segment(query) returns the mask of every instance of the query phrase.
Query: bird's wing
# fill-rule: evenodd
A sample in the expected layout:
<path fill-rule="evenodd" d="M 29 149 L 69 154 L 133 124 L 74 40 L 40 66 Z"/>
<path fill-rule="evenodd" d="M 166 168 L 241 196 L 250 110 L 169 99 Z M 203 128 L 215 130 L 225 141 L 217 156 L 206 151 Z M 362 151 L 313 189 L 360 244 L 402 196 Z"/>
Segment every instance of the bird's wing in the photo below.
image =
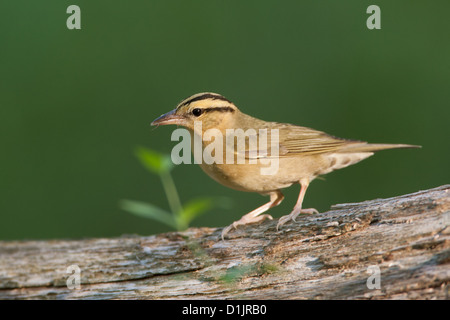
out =
<path fill-rule="evenodd" d="M 325 153 L 337 153 L 341 154 L 348 153 L 371 153 L 382 150 L 400 148 L 420 148 L 420 146 L 404 144 L 390 144 L 368 143 L 363 141 L 338 138 L 317 130 L 288 124 L 279 124 L 279 134 L 280 156 L 299 155 L 309 155 Z"/>
<path fill-rule="evenodd" d="M 242 155 L 248 159 L 252 159 L 272 157 L 281 157 L 301 155 L 311 155 L 332 152 L 347 148 L 348 146 L 367 143 L 359 141 L 337 138 L 320 131 L 304 127 L 288 124 L 269 122 L 253 132 L 246 130 L 245 143 L 235 144 L 235 154 Z"/>
<path fill-rule="evenodd" d="M 279 124 L 279 134 L 280 156 L 301 155 L 309 155 L 334 152 L 344 149 L 351 145 L 361 144 L 365 144 L 365 142 L 354 140 L 349 140 L 335 137 L 320 131 L 304 127 L 287 124 Z"/>

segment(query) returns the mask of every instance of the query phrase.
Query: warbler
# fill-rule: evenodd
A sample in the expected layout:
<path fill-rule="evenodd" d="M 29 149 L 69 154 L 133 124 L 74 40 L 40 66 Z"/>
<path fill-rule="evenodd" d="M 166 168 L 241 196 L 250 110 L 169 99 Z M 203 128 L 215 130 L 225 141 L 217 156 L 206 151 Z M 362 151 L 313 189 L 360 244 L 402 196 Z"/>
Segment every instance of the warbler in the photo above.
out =
<path fill-rule="evenodd" d="M 338 138 L 318 130 L 286 123 L 270 122 L 255 118 L 240 111 L 232 101 L 217 93 L 206 92 L 196 94 L 185 99 L 178 104 L 175 109 L 155 119 L 151 124 L 155 126 L 175 124 L 185 127 L 190 133 L 191 141 L 200 140 L 201 152 L 211 148 L 211 144 L 220 142 L 224 147 L 215 149 L 211 154 L 217 161 L 200 161 L 199 166 L 212 178 L 225 186 L 238 190 L 258 193 L 270 196 L 270 201 L 243 216 L 222 231 L 222 240 L 233 228 L 274 218 L 268 214 L 262 214 L 281 203 L 284 197 L 280 190 L 296 183 L 300 183 L 300 192 L 296 203 L 291 213 L 280 218 L 277 225 L 277 230 L 290 220 L 294 221 L 299 214 L 317 214 L 318 210 L 311 208 L 301 208 L 308 185 L 317 177 L 354 164 L 373 155 L 376 151 L 399 148 L 419 148 L 420 146 L 405 144 L 372 144 L 361 141 Z M 269 161 L 276 161 L 276 168 L 268 173 L 263 171 L 270 165 Z M 245 143 L 233 143 L 241 138 L 245 137 Z M 239 156 L 246 161 L 235 161 Z M 209 139 L 203 136 L 208 133 Z M 229 151 L 232 147 L 231 158 Z M 211 138 L 211 131 L 215 139 Z"/>

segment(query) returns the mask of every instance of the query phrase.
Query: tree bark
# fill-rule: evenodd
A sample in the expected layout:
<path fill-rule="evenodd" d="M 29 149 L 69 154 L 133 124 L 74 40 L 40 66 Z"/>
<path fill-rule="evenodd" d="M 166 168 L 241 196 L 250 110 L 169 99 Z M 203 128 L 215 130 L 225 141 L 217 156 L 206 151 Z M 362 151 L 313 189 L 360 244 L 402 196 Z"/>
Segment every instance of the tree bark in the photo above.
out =
<path fill-rule="evenodd" d="M 330 211 L 315 215 L 298 217 L 296 222 L 287 223 L 280 231 L 276 232 L 276 220 L 234 229 L 225 241 L 220 240 L 221 228 L 191 228 L 184 232 L 172 232 L 149 236 L 126 236 L 109 239 L 56 240 L 44 241 L 0 241 L 0 299 L 449 299 L 450 263 L 450 184 L 440 187 L 403 196 L 333 206 Z M 80 276 L 79 289 L 72 288 Z"/>

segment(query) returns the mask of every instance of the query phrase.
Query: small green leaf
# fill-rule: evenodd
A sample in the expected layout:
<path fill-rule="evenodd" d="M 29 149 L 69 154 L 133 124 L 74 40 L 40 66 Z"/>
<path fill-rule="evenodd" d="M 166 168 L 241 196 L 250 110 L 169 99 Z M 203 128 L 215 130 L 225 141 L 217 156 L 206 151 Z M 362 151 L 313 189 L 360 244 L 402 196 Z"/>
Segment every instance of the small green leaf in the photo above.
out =
<path fill-rule="evenodd" d="M 164 210 L 157 207 L 151 204 L 138 201 L 130 200 L 120 200 L 120 207 L 125 210 L 136 215 L 143 217 L 152 219 L 158 221 L 171 227 L 177 229 L 177 224 L 172 214 L 169 213 Z"/>
<path fill-rule="evenodd" d="M 214 202 L 212 198 L 198 198 L 188 202 L 187 204 L 183 206 L 182 212 L 180 214 L 180 218 L 188 225 L 194 219 L 214 206 Z"/>
<path fill-rule="evenodd" d="M 138 147 L 134 150 L 136 155 L 140 161 L 144 166 L 146 168 L 150 171 L 157 174 L 161 174 L 170 171 L 174 166 L 171 160 L 170 156 L 166 155 L 144 147 Z"/>
<path fill-rule="evenodd" d="M 203 197 L 201 198 L 197 198 L 190 201 L 183 206 L 183 211 L 178 215 L 180 220 L 188 226 L 192 220 L 209 210 L 215 207 L 225 208 L 229 209 L 231 206 L 231 199 L 224 197 Z"/>

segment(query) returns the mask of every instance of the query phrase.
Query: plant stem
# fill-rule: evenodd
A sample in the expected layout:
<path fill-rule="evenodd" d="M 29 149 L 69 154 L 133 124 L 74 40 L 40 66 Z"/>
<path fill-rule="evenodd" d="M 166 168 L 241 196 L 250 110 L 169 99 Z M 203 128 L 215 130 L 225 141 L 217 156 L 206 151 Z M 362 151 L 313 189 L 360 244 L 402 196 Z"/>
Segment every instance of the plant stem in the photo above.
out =
<path fill-rule="evenodd" d="M 180 216 L 182 211 L 182 207 L 174 181 L 169 171 L 165 171 L 160 174 L 161 179 L 168 201 L 170 207 L 175 219 L 177 226 L 177 230 L 184 230 L 187 226 L 180 220 Z"/>

